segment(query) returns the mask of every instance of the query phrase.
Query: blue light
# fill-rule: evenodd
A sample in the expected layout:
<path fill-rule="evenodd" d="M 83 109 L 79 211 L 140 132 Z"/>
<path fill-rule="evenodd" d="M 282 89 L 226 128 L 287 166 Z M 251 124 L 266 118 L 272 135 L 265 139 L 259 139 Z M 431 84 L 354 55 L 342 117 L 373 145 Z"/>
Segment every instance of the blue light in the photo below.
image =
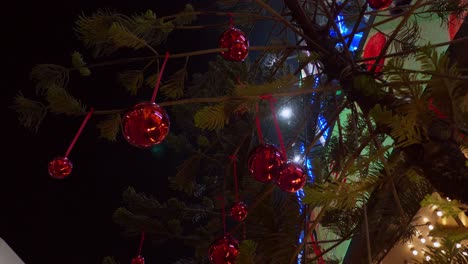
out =
<path fill-rule="evenodd" d="M 342 36 L 344 36 L 350 33 L 351 33 L 351 29 L 347 28 L 344 22 L 344 16 L 340 14 L 340 15 L 337 16 L 336 21 L 337 26 Z M 351 42 L 349 46 L 349 50 L 353 52 L 357 50 L 363 36 L 363 32 L 358 32 L 360 33 L 355 33 Z M 330 29 L 330 36 L 334 38 L 338 38 L 338 35 L 334 29 Z M 343 47 L 343 43 L 339 43 L 335 46 L 338 47 Z"/>

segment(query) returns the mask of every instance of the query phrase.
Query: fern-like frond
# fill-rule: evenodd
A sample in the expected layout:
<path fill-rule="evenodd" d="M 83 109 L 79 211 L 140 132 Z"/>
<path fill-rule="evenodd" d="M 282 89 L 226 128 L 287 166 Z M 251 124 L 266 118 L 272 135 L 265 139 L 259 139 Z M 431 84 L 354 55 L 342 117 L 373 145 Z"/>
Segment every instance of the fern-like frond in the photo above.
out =
<path fill-rule="evenodd" d="M 316 206 L 322 206 L 332 204 L 334 208 L 347 209 L 353 208 L 358 201 L 364 199 L 366 193 L 370 193 L 379 182 L 379 178 L 375 177 L 367 177 L 358 182 L 343 183 L 333 182 L 329 182 L 321 184 L 316 184 L 310 187 L 305 185 L 304 190 L 305 196 L 302 201 L 306 204 L 310 204 Z"/>
<path fill-rule="evenodd" d="M 257 243 L 251 240 L 243 240 L 239 247 L 240 255 L 239 253 L 238 259 L 236 263 L 241 264 L 255 264 L 255 254 L 257 247 Z"/>
<path fill-rule="evenodd" d="M 76 51 L 72 53 L 72 66 L 79 71 L 82 76 L 89 76 L 91 73 L 90 69 L 87 66 L 86 68 L 86 63 L 83 58 L 82 54 L 80 54 L 80 53 Z"/>
<path fill-rule="evenodd" d="M 136 50 L 146 46 L 145 41 L 132 32 L 124 25 L 120 23 L 113 23 L 108 32 L 109 34 L 109 39 L 113 45 L 117 48 L 124 48 L 122 47 L 132 48 Z"/>
<path fill-rule="evenodd" d="M 41 123 L 45 117 L 47 113 L 47 108 L 41 103 L 24 97 L 22 93 L 18 93 L 15 97 L 13 102 L 12 109 L 14 109 L 18 115 L 19 120 L 20 124 L 29 129 L 35 132 L 37 132 Z"/>
<path fill-rule="evenodd" d="M 138 70 L 130 70 L 118 74 L 118 80 L 121 85 L 128 91 L 133 95 L 136 95 L 141 87 L 142 87 L 144 80 L 144 76 L 142 71 Z"/>
<path fill-rule="evenodd" d="M 392 44 L 394 52 L 403 52 L 413 50 L 416 48 L 416 44 L 420 38 L 421 29 L 417 22 L 417 20 L 413 20 L 412 23 L 407 23 L 397 32 Z M 408 55 L 413 55 L 413 53 L 408 53 Z"/>
<path fill-rule="evenodd" d="M 82 104 L 79 100 L 75 98 L 70 94 L 63 88 L 57 87 L 52 87 L 47 90 L 46 99 L 49 103 L 48 107 L 51 112 L 59 114 L 74 115 L 81 115 L 85 113 L 86 106 Z"/>
<path fill-rule="evenodd" d="M 187 25 L 193 23 L 197 18 L 197 16 L 193 14 L 194 10 L 193 6 L 190 4 L 186 4 L 183 11 L 176 14 L 176 19 L 175 17 L 174 24 L 177 25 Z"/>
<path fill-rule="evenodd" d="M 100 137 L 112 142 L 116 141 L 117 140 L 117 136 L 120 130 L 121 120 L 121 115 L 119 114 L 109 116 L 104 120 L 97 124 L 97 126 L 100 131 Z"/>
<path fill-rule="evenodd" d="M 50 87 L 67 87 L 69 80 L 69 70 L 63 66 L 52 64 L 41 64 L 34 66 L 31 72 L 31 78 L 35 83 L 36 87 L 36 91 L 38 94 L 42 94 L 46 92 Z"/>
<path fill-rule="evenodd" d="M 185 68 L 183 68 L 173 73 L 175 74 L 172 74 L 168 81 L 163 84 L 160 88 L 161 92 L 168 98 L 177 99 L 183 96 L 184 92 L 185 85 L 185 81 L 187 77 L 187 72 Z"/>
<path fill-rule="evenodd" d="M 103 258 L 102 264 L 120 264 L 120 262 L 116 260 L 114 259 L 116 258 L 109 256 L 107 256 Z"/>
<path fill-rule="evenodd" d="M 182 164 L 177 167 L 177 174 L 173 177 L 169 178 L 170 183 L 170 187 L 175 190 L 182 191 L 188 194 L 192 194 L 194 190 L 195 183 L 195 179 L 199 171 L 200 167 L 201 156 L 196 154 L 186 159 Z"/>
<path fill-rule="evenodd" d="M 268 83 L 259 84 L 257 85 L 253 84 L 237 85 L 234 94 L 241 96 L 253 96 L 258 95 L 269 94 L 277 92 L 283 92 L 291 90 L 297 83 L 297 77 L 291 74 L 288 74 L 280 78 Z"/>
<path fill-rule="evenodd" d="M 109 10 L 99 10 L 90 16 L 83 15 L 79 16 L 75 24 L 75 29 L 80 39 L 86 47 L 94 49 L 95 56 L 99 56 L 109 52 L 109 43 L 108 45 L 109 31 L 114 23 L 126 23 L 127 18 L 121 14 L 116 13 Z"/>
<path fill-rule="evenodd" d="M 225 107 L 223 103 L 222 103 L 211 106 L 206 106 L 201 109 L 195 114 L 194 118 L 195 126 L 202 129 L 209 130 L 215 130 L 224 128 L 225 124 L 228 122 L 228 118 L 225 112 Z"/>

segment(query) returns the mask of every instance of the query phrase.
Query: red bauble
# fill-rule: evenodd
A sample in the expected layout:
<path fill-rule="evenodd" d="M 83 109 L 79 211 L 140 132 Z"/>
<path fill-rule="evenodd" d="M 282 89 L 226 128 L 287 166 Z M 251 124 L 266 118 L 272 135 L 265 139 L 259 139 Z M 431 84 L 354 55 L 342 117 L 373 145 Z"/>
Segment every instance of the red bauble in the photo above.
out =
<path fill-rule="evenodd" d="M 242 202 L 237 202 L 233 204 L 233 205 L 230 212 L 231 212 L 231 216 L 234 220 L 239 221 L 241 221 L 245 219 L 248 213 L 246 204 Z"/>
<path fill-rule="evenodd" d="M 388 7 L 394 1 L 392 0 L 368 0 L 367 2 L 372 9 L 383 9 Z"/>
<path fill-rule="evenodd" d="M 145 261 L 143 256 L 139 255 L 137 256 L 133 258 L 132 257 L 131 264 L 145 264 Z"/>
<path fill-rule="evenodd" d="M 146 102 L 135 105 L 132 110 L 128 111 L 124 116 L 122 122 L 122 132 L 125 138 L 131 145 L 142 148 L 147 148 L 160 143 L 165 139 L 169 131 L 170 123 L 169 118 L 165 110 L 154 102 Z"/>
<path fill-rule="evenodd" d="M 48 171 L 51 177 L 57 179 L 63 179 L 69 175 L 71 173 L 73 166 L 70 160 L 66 157 L 57 157 L 50 161 L 48 165 Z"/>
<path fill-rule="evenodd" d="M 249 172 L 257 181 L 264 182 L 269 182 L 277 178 L 278 169 L 285 159 L 281 152 L 274 146 L 269 144 L 262 144 L 253 149 L 249 156 L 248 161 L 248 168 Z"/>
<path fill-rule="evenodd" d="M 292 162 L 287 162 L 280 167 L 277 180 L 277 184 L 280 189 L 284 191 L 291 192 L 295 192 L 303 188 L 306 182 L 307 176 L 303 168 L 297 164 Z"/>
<path fill-rule="evenodd" d="M 218 48 L 228 48 L 228 51 L 221 52 L 221 56 L 227 60 L 234 61 L 244 61 L 248 54 L 249 48 L 249 42 L 246 37 L 244 33 L 240 30 L 235 28 L 230 28 L 223 33 L 218 40 Z"/>
<path fill-rule="evenodd" d="M 239 242 L 235 239 L 230 236 L 224 236 L 214 241 L 210 246 L 208 254 L 209 259 L 212 264 L 235 264 L 240 251 L 239 250 Z"/>

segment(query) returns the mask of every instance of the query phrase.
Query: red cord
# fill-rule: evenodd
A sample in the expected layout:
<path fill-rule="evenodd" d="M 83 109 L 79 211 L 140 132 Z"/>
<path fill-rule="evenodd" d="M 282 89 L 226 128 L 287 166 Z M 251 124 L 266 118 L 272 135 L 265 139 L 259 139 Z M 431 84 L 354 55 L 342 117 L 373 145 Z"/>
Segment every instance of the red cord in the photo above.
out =
<path fill-rule="evenodd" d="M 321 251 L 319 246 L 317 244 L 315 240 L 312 232 L 311 231 L 310 238 L 311 236 L 311 241 L 315 255 L 318 256 L 318 264 L 325 264 L 323 257 L 323 255 Z"/>
<path fill-rule="evenodd" d="M 233 14 L 231 12 L 227 12 L 227 14 L 229 17 L 229 27 L 232 28 L 234 27 Z"/>
<path fill-rule="evenodd" d="M 142 249 L 143 244 L 145 236 L 145 232 L 143 230 L 141 233 L 141 236 L 139 248 L 137 254 L 139 256 L 141 255 Z"/>
<path fill-rule="evenodd" d="M 257 133 L 260 144 L 264 144 L 263 135 L 259 118 L 258 114 L 259 112 L 259 104 L 257 101 L 256 106 L 256 111 L 255 124 L 256 122 Z"/>
<path fill-rule="evenodd" d="M 449 116 L 447 116 L 440 111 L 434 104 L 433 106 L 433 98 L 431 98 L 427 101 L 429 102 L 428 109 L 434 112 L 439 118 L 444 119 L 448 117 Z"/>
<path fill-rule="evenodd" d="M 281 149 L 285 158 L 287 157 L 283 139 L 280 129 L 278 120 L 277 120 L 274 104 L 276 101 L 276 100 L 271 94 L 267 94 L 265 95 L 261 95 L 260 98 L 262 99 L 269 100 L 270 110 L 273 116 L 273 120 L 275 125 L 275 129 L 278 136 Z"/>
<path fill-rule="evenodd" d="M 78 138 L 82 132 L 86 124 L 90 118 L 94 111 L 94 108 L 91 108 L 90 110 L 83 121 L 79 129 L 71 143 L 68 148 L 66 152 L 64 157 L 67 158 L 69 155 L 76 142 Z"/>
<path fill-rule="evenodd" d="M 161 80 L 166 64 L 169 57 L 169 52 L 166 52 L 165 58 L 162 66 L 158 76 L 157 82 L 154 89 L 153 94 L 151 98 L 151 102 L 154 102 L 156 98 L 156 96 L 158 92 Z"/>

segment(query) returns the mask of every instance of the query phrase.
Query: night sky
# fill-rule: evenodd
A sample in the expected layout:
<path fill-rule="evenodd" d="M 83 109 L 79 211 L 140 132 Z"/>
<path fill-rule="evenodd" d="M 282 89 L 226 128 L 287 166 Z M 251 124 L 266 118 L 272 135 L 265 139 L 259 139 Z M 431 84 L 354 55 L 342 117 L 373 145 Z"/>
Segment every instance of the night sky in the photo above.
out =
<path fill-rule="evenodd" d="M 37 1 L 33 3 L 15 2 L 14 6 L 3 9 L 2 16 L 3 21 L 2 44 L 7 45 L 2 51 L 3 63 L 7 80 L 2 87 L 8 91 L 2 96 L 5 116 L 2 127 L 3 141 L 7 148 L 3 153 L 4 170 L 1 174 L 0 205 L 0 235 L 20 257 L 26 263 L 68 263 L 100 263 L 103 256 L 114 255 L 128 261 L 137 251 L 138 241 L 126 239 L 120 235 L 120 228 L 112 222 L 112 212 L 121 205 L 121 193 L 129 185 L 162 199 L 167 198 L 167 177 L 172 174 L 176 161 L 168 161 L 149 152 L 129 146 L 120 137 L 117 143 L 110 143 L 98 138 L 98 132 L 91 119 L 69 156 L 74 165 L 72 175 L 64 181 L 53 180 L 47 174 L 47 164 L 54 157 L 64 154 L 83 119 L 51 116 L 46 119 L 36 135 L 19 125 L 15 112 L 8 108 L 15 94 L 21 91 L 26 95 L 32 94 L 33 88 L 29 76 L 31 68 L 36 64 L 43 63 L 70 64 L 70 53 L 82 49 L 72 29 L 75 18 L 83 12 L 89 14 L 98 8 L 109 8 L 130 14 L 134 11 L 144 11 L 150 8 L 159 16 L 171 14 L 182 9 L 186 1 L 181 0 L 171 1 L 99 1 Z M 130 101 L 119 101 L 118 97 L 126 94 L 116 88 L 113 78 L 93 85 L 82 84 L 79 88 L 88 106 L 94 105 L 96 109 L 124 102 L 130 106 Z M 174 33 L 165 47 L 173 53 L 211 47 L 217 36 L 213 32 L 193 32 Z M 168 248 L 161 247 L 150 252 L 143 251 L 148 263 L 170 263 L 178 257 L 166 256 Z M 194 60 L 191 64 L 192 70 L 203 70 L 206 64 Z M 196 7 L 205 8 L 210 1 L 191 1 Z M 174 243 L 172 249 L 178 248 Z M 169 73 L 172 66 L 168 65 Z M 108 72 L 109 76 L 115 73 Z"/>

